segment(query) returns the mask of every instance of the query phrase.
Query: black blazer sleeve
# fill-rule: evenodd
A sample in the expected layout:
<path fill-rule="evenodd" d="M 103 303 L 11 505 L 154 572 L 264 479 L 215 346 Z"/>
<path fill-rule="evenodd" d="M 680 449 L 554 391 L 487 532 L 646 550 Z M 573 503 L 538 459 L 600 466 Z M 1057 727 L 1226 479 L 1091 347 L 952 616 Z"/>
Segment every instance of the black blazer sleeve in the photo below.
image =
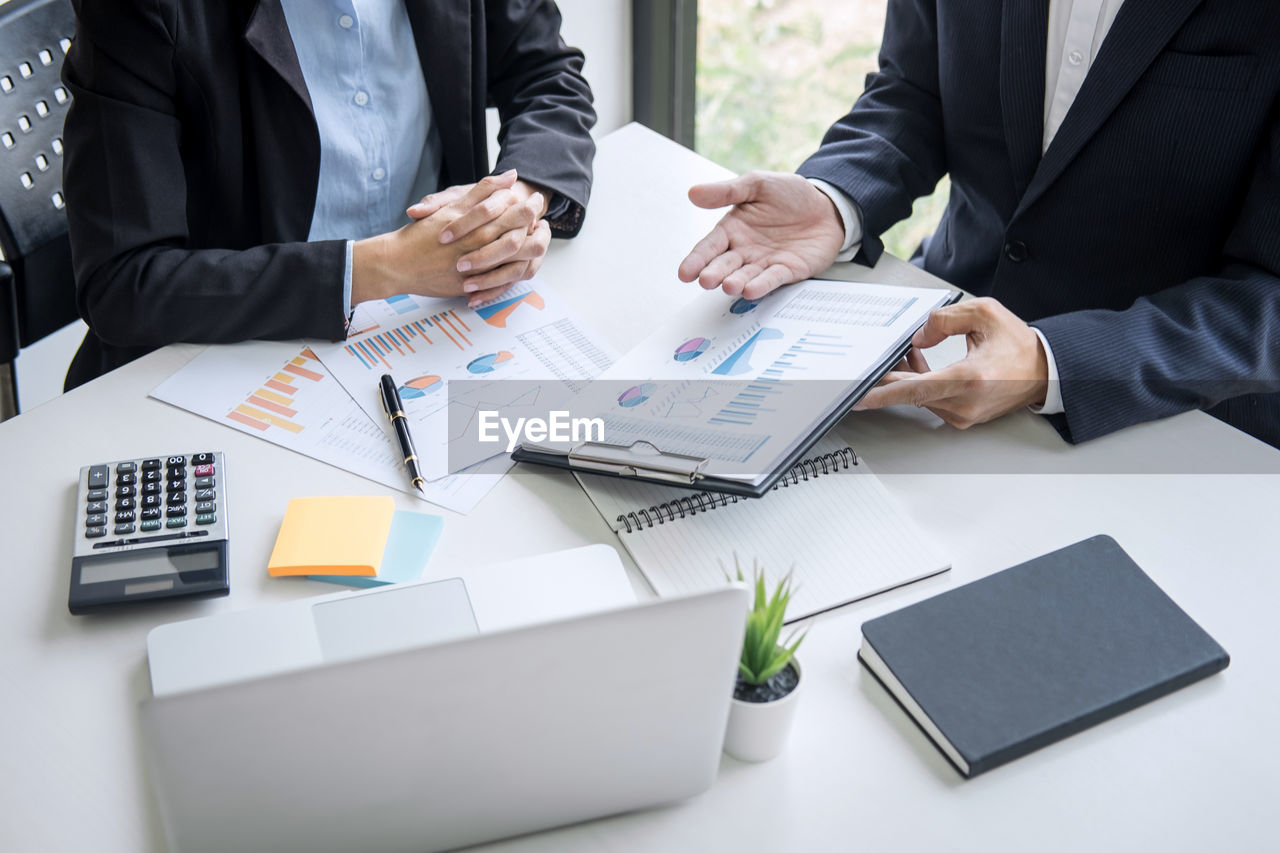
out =
<path fill-rule="evenodd" d="M 878 71 L 867 75 L 865 90 L 848 113 L 828 130 L 818 151 L 796 170 L 804 177 L 821 179 L 844 191 L 858 206 L 863 216 L 864 234 L 857 260 L 874 266 L 884 249 L 879 236 L 896 222 L 909 216 L 914 199 L 930 194 L 948 170 L 939 86 L 937 17 L 934 0 L 890 1 L 888 6 Z"/>
<path fill-rule="evenodd" d="M 190 248 L 187 207 L 201 200 L 188 198 L 183 155 L 183 116 L 177 95 L 182 68 L 175 58 L 175 12 L 159 0 L 132 0 L 110 3 L 78 0 L 76 36 L 64 64 L 63 77 L 74 98 L 65 123 L 64 187 L 80 312 L 101 340 L 115 347 L 152 347 L 179 341 L 206 343 L 251 339 L 338 338 L 345 334 L 342 307 L 345 242 L 285 243 L 244 248 Z"/>
<path fill-rule="evenodd" d="M 500 172 L 515 167 L 523 178 L 550 189 L 568 203 L 563 212 L 548 219 L 556 237 L 572 237 L 580 230 L 590 193 L 595 145 L 589 133 L 596 120 L 590 87 L 582 75 L 583 53 L 566 45 L 560 35 L 561 15 L 552 0 L 485 0 L 488 98 L 498 109 L 501 120 L 499 136 L 500 152 L 495 169 Z M 553 215 L 555 199 L 548 199 Z"/>

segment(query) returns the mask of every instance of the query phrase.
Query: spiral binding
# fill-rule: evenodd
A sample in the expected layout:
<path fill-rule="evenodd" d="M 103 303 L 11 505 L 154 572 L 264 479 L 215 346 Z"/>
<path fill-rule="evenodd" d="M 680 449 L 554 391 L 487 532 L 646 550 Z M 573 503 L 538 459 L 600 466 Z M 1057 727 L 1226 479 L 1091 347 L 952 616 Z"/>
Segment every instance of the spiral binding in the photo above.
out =
<path fill-rule="evenodd" d="M 784 475 L 775 488 L 794 485 L 802 481 L 807 481 L 820 475 L 847 469 L 860 463 L 854 450 L 848 447 L 817 457 L 803 460 L 794 466 Z"/>
<path fill-rule="evenodd" d="M 625 527 L 627 533 L 647 529 L 691 515 L 745 500 L 736 495 L 705 492 L 700 492 L 644 509 L 618 515 L 615 522 Z M 803 460 L 791 468 L 772 489 L 785 488 L 821 475 L 847 469 L 860 463 L 854 449 L 846 447 L 821 456 Z"/>

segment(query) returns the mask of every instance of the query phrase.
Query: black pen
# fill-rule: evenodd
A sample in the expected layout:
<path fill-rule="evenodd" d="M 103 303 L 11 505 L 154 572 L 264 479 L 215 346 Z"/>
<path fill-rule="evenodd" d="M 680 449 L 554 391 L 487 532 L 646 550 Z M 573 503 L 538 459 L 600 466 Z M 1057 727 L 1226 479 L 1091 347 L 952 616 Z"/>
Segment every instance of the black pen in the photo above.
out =
<path fill-rule="evenodd" d="M 393 377 L 389 374 L 383 374 L 380 381 L 380 388 L 383 407 L 394 426 L 399 446 L 404 458 L 404 462 L 414 487 L 425 494 L 423 489 L 424 479 L 421 475 L 418 465 L 418 459 L 409 430 L 406 415 Z"/>

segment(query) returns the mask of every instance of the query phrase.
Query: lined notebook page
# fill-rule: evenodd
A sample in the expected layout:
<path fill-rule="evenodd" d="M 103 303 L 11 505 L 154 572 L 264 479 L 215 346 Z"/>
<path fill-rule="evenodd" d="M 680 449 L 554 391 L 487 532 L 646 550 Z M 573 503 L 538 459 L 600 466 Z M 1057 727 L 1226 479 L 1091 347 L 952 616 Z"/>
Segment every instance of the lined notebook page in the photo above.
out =
<path fill-rule="evenodd" d="M 929 537 L 903 511 L 862 460 L 858 465 L 773 490 L 763 498 L 741 500 L 679 517 L 679 511 L 661 511 L 662 523 L 653 508 L 692 494 L 685 490 L 614 478 L 583 475 L 578 478 L 597 507 L 615 531 L 659 596 L 682 594 L 723 586 L 726 582 L 722 567 L 732 573 L 735 553 L 747 574 L 754 558 L 762 564 L 770 588 L 794 565 L 794 595 L 788 611 L 789 622 L 946 570 L 950 565 Z M 809 458 L 832 448 L 824 440 Z"/>

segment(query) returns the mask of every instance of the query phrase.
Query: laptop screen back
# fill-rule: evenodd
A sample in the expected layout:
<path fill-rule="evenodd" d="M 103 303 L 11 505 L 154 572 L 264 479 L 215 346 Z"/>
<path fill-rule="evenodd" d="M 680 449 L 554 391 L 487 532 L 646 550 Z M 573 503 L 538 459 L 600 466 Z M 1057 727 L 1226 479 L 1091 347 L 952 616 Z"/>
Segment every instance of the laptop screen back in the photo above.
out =
<path fill-rule="evenodd" d="M 398 651 L 476 634 L 478 630 L 463 581 L 457 578 L 434 583 L 386 588 L 342 599 L 315 603 L 311 608 L 323 661 L 338 662 Z"/>
<path fill-rule="evenodd" d="M 177 851 L 272 850 L 410 851 L 441 850 L 677 800 L 707 789 L 717 773 L 748 599 L 746 589 L 728 588 L 606 612 L 152 699 L 141 710 L 154 785 L 171 846 Z"/>

